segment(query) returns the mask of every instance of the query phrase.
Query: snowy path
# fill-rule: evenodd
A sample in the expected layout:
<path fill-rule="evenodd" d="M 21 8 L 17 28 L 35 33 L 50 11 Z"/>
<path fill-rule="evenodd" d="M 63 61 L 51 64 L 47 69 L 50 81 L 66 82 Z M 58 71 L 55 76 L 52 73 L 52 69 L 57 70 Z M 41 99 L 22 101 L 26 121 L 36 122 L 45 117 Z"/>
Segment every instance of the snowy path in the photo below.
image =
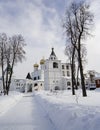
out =
<path fill-rule="evenodd" d="M 39 105 L 36 101 L 34 95 L 26 94 L 21 100 L 18 104 L 11 108 L 8 112 L 1 116 L 0 117 L 0 130 L 55 130 L 53 125 L 50 121 L 48 117 L 45 113 L 44 111 Z"/>

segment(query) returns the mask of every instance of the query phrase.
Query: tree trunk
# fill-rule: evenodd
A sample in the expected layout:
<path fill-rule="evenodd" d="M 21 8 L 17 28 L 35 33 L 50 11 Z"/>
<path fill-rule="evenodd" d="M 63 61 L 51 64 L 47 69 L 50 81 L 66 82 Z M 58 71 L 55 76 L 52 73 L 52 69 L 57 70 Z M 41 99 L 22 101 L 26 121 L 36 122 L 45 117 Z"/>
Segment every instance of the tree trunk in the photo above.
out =
<path fill-rule="evenodd" d="M 11 70 L 8 82 L 7 91 L 8 94 L 9 92 L 11 81 L 12 76 L 13 72 L 13 68 L 15 60 L 15 55 L 14 55 L 11 67 Z"/>
<path fill-rule="evenodd" d="M 2 76 L 3 86 L 4 96 L 6 93 L 5 84 L 4 75 L 3 64 L 2 65 Z"/>
<path fill-rule="evenodd" d="M 78 89 L 76 79 L 74 74 L 74 84 L 76 91 Z"/>
<path fill-rule="evenodd" d="M 9 61 L 7 59 L 7 65 L 6 78 L 6 86 L 5 87 L 7 92 L 8 80 L 8 67 Z M 8 95 L 8 94 L 7 93 L 7 95 Z"/>
<path fill-rule="evenodd" d="M 81 81 L 82 91 L 83 97 L 87 96 L 85 85 L 84 74 L 83 73 L 83 69 L 81 57 L 80 50 L 78 50 L 78 57 L 80 70 Z"/>
<path fill-rule="evenodd" d="M 78 89 L 79 80 L 78 82 L 79 74 L 79 66 L 78 64 L 77 73 L 76 85 L 77 84 L 76 86 L 78 87 L 75 89 Z"/>
<path fill-rule="evenodd" d="M 73 83 L 74 81 L 74 85 L 75 87 L 73 88 L 77 89 L 77 84 L 76 77 L 75 73 L 76 75 L 76 69 L 75 62 L 74 60 L 73 66 L 74 70 L 73 68 L 73 79 L 74 77 L 73 81 L 74 79 Z"/>
<path fill-rule="evenodd" d="M 10 74 L 9 77 L 8 82 L 6 88 L 7 96 L 9 93 L 9 92 L 11 81 L 12 74 Z"/>
<path fill-rule="evenodd" d="M 79 62 L 78 60 L 79 64 L 80 72 L 81 81 L 82 91 L 83 97 L 86 97 L 87 95 L 86 91 L 85 82 L 83 71 L 82 61 L 81 54 L 81 41 L 82 31 L 79 36 L 78 43 L 78 51 L 77 49 L 78 53 L 78 58 Z"/>
<path fill-rule="evenodd" d="M 6 93 L 5 83 L 4 74 L 4 58 L 3 47 L 3 43 L 2 45 L 2 49 L 1 52 L 2 50 L 1 57 L 2 69 L 2 80 L 3 86 L 4 96 Z"/>
<path fill-rule="evenodd" d="M 75 95 L 74 85 L 74 81 L 73 70 L 73 65 L 71 63 L 71 71 L 72 79 L 71 77 L 72 83 L 72 95 Z"/>
<path fill-rule="evenodd" d="M 72 57 L 71 69 L 72 81 L 72 95 L 75 95 L 74 82 L 74 75 L 75 77 L 74 72 L 75 71 L 74 68 L 75 70 L 74 63 L 74 59 L 75 51 L 75 47 L 73 48 Z"/>

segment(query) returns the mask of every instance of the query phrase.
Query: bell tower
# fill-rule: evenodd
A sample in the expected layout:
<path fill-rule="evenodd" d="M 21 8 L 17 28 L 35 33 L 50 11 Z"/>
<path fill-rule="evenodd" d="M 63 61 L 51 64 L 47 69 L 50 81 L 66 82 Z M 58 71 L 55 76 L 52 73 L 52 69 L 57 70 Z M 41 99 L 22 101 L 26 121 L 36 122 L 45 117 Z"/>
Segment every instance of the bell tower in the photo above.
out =
<path fill-rule="evenodd" d="M 61 61 L 59 60 L 58 59 L 54 51 L 54 48 L 52 48 L 51 53 L 49 57 L 50 58 L 46 60 L 45 63 L 44 78 L 44 86 L 45 90 L 55 90 L 55 88 L 58 88 L 60 91 L 61 87 L 60 89 L 61 85 Z"/>
<path fill-rule="evenodd" d="M 50 55 L 49 60 L 57 60 L 57 59 L 56 55 L 54 51 L 54 49 L 53 47 Z"/>

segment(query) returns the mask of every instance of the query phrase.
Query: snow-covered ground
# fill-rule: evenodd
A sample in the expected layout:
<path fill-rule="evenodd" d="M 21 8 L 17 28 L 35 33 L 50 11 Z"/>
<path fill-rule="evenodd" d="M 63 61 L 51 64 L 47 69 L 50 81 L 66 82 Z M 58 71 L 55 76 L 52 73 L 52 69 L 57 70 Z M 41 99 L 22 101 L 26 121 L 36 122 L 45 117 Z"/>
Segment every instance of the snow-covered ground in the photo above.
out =
<path fill-rule="evenodd" d="M 54 125 L 53 125 L 49 119 L 49 118 L 42 107 L 37 103 L 35 99 L 34 94 L 30 93 L 26 93 L 28 94 L 24 94 L 20 101 L 15 103 L 18 103 L 12 107 L 5 113 L 0 116 L 0 130 L 56 130 Z M 5 103 L 10 100 L 5 99 L 7 100 L 6 101 Z M 3 98 L 5 98 L 4 96 Z M 12 98 L 14 98 L 13 96 Z"/>
<path fill-rule="evenodd" d="M 81 90 L 78 90 L 76 96 L 72 96 L 70 90 L 65 91 L 61 91 L 57 93 L 52 93 L 44 91 L 36 93 L 36 99 L 39 104 L 44 108 L 47 114 L 51 121 L 55 126 L 57 130 L 100 130 L 100 90 L 98 89 L 97 89 L 93 91 L 87 91 L 88 96 L 86 97 L 82 97 L 81 94 Z"/>
<path fill-rule="evenodd" d="M 11 91 L 9 94 L 9 96 L 5 95 L 6 96 L 2 95 L 4 94 L 0 95 L 0 116 L 6 112 L 7 111 L 13 106 L 17 103 L 18 103 L 19 99 L 20 101 L 23 95 L 22 93 Z"/>
<path fill-rule="evenodd" d="M 82 97 L 81 92 L 81 90 L 76 91 L 77 94 L 74 96 L 71 95 L 71 90 L 61 91 L 60 91 L 56 93 L 55 92 L 43 91 L 32 93 L 23 94 L 15 92 L 9 94 L 11 95 L 7 96 L 0 96 L 0 130 L 50 130 L 100 130 L 100 89 L 97 89 L 93 91 L 87 91 L 87 97 Z"/>

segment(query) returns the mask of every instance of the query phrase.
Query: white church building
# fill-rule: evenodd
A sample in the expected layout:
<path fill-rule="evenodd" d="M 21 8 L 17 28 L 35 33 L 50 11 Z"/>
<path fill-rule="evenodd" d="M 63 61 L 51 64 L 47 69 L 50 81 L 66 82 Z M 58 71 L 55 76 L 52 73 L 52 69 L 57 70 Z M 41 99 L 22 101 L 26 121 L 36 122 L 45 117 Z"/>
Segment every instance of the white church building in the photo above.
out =
<path fill-rule="evenodd" d="M 62 90 L 71 89 L 71 71 L 70 64 L 68 63 L 62 63 L 61 60 L 58 59 L 54 51 L 54 48 L 52 48 L 51 53 L 48 59 L 44 59 L 44 58 L 40 60 L 40 68 L 38 64 L 34 64 L 34 69 L 30 76 L 31 76 L 31 79 L 16 79 L 13 77 L 11 82 L 10 91 L 28 92 L 31 92 L 35 90 L 51 90 L 49 91 L 58 90 Z M 100 73 L 98 73 L 94 71 L 88 71 L 88 73 L 86 73 L 85 80 L 86 88 L 90 88 L 91 83 L 93 85 L 92 88 L 95 87 L 96 87 L 95 82 L 95 78 L 97 78 L 98 76 L 95 74 L 99 74 L 99 76 L 100 78 Z M 3 91 L 2 79 L 0 77 L 0 91 Z M 80 83 L 80 80 L 79 81 Z"/>
<path fill-rule="evenodd" d="M 48 59 L 45 60 L 43 59 L 40 60 L 40 69 L 38 64 L 34 64 L 34 70 L 31 74 L 32 80 L 33 78 L 34 88 L 36 90 L 41 90 L 39 89 L 50 90 L 65 90 L 71 88 L 71 71 L 70 64 L 68 63 L 61 63 L 61 60 L 58 59 L 54 51 L 54 48 L 52 48 L 51 53 Z"/>

